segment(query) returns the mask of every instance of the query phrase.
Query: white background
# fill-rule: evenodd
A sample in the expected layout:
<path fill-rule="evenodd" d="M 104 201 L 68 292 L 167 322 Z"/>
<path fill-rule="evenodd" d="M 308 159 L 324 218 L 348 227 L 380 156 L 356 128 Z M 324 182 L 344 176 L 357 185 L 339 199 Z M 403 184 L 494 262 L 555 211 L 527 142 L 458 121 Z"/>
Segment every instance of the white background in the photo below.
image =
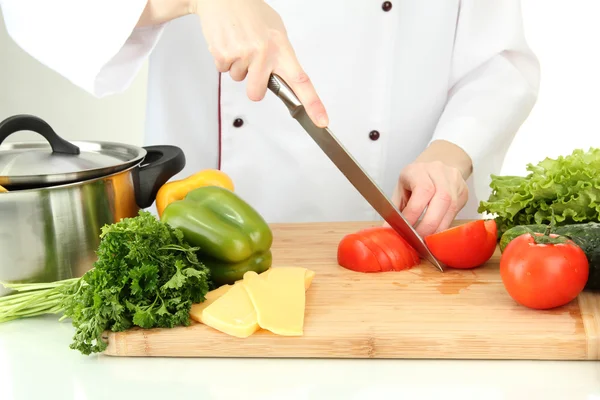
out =
<path fill-rule="evenodd" d="M 526 163 L 570 153 L 574 149 L 600 145 L 600 22 L 600 0 L 522 0 L 526 35 L 529 43 L 540 59 L 542 70 L 540 97 L 532 113 L 517 135 L 507 155 L 501 174 L 524 175 Z M 2 20 L 0 21 L 0 118 L 19 113 L 31 113 L 48 120 L 65 138 L 95 140 L 102 138 L 141 145 L 144 125 L 146 69 L 142 71 L 132 86 L 123 94 L 103 99 L 96 99 L 75 87 L 59 75 L 41 65 L 15 45 L 7 35 Z"/>
<path fill-rule="evenodd" d="M 223 390 L 222 370 L 234 375 L 241 371 L 243 394 L 251 396 L 245 384 L 281 369 L 279 361 L 260 360 L 256 363 L 221 360 L 156 360 L 146 359 L 92 360 L 64 352 L 65 340 L 70 340 L 68 324 L 47 323 L 42 320 L 19 321 L 5 330 L 0 340 L 0 398 L 12 399 L 11 391 L 47 397 L 80 399 L 101 397 L 109 389 L 111 398 L 131 398 L 131 393 L 141 394 L 148 399 L 161 396 L 160 390 L 166 387 L 179 393 L 196 391 L 196 398 L 223 398 L 231 393 Z M 543 67 L 540 98 L 530 117 L 521 129 L 508 153 L 502 174 L 524 174 L 525 163 L 569 153 L 574 149 L 600 145 L 600 0 L 523 0 L 526 34 Z M 267 388 L 274 394 L 285 387 L 289 398 L 298 387 L 297 398 L 304 398 L 300 390 L 323 390 L 335 397 L 337 386 L 348 391 L 348 376 L 357 371 L 359 378 L 350 382 L 356 398 L 379 397 L 384 389 L 395 390 L 396 398 L 421 396 L 500 399 L 517 399 L 517 393 L 528 398 L 597 400 L 600 371 L 597 363 L 501 363 L 483 361 L 477 363 L 408 361 L 406 365 L 397 363 L 360 369 L 361 361 L 345 361 L 335 365 L 318 361 L 291 363 L 282 382 L 271 382 Z M 145 108 L 145 69 L 126 93 L 101 100 L 91 97 L 25 54 L 7 36 L 0 17 L 0 119 L 19 113 L 31 113 L 46 119 L 67 139 L 106 139 L 141 145 Z M 41 354 L 30 345 L 38 339 L 34 332 L 44 332 L 47 342 L 42 346 L 45 364 L 35 360 Z M 307 377 L 306 386 L 297 387 L 288 377 Z M 42 385 L 26 381 L 33 376 L 41 379 Z M 248 370 L 261 371 L 259 375 L 246 374 Z M 143 380 L 147 373 L 148 381 L 157 378 L 152 384 Z"/>
<path fill-rule="evenodd" d="M 525 175 L 525 163 L 536 162 L 546 157 L 554 157 L 571 153 L 573 149 L 579 148 L 600 147 L 600 22 L 600 0 L 522 0 L 526 37 L 530 45 L 540 60 L 542 72 L 540 92 L 537 104 L 517 135 L 505 159 L 502 174 Z"/>

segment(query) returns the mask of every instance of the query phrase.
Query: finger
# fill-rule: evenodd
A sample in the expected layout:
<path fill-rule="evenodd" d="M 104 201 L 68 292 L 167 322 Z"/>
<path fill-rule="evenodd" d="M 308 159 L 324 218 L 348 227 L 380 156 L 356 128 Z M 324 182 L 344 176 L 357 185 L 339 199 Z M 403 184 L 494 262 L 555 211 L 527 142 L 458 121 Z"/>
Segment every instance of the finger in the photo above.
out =
<path fill-rule="evenodd" d="M 280 65 L 275 72 L 283 78 L 289 85 L 305 108 L 308 115 L 315 124 L 320 127 L 326 127 L 329 123 L 328 116 L 324 106 L 315 89 L 309 77 L 297 61 L 291 50 L 284 65 Z"/>
<path fill-rule="evenodd" d="M 219 72 L 223 73 L 228 72 L 233 62 L 233 58 L 228 56 L 223 50 L 223 46 L 217 46 L 212 44 L 208 46 L 208 50 L 213 57 L 216 68 Z"/>
<path fill-rule="evenodd" d="M 440 227 L 441 222 L 447 215 L 453 213 L 450 209 L 452 204 L 454 203 L 454 199 L 449 188 L 448 182 L 442 177 L 440 178 L 434 177 L 433 179 L 435 186 L 435 193 L 430 202 L 423 218 L 416 229 L 420 235 L 425 236 L 435 233 Z"/>
<path fill-rule="evenodd" d="M 426 172 L 411 170 L 401 175 L 399 184 L 411 193 L 405 206 L 401 211 L 409 223 L 414 226 L 434 195 L 435 193 L 435 186 L 430 177 Z"/>
<path fill-rule="evenodd" d="M 244 80 L 248 74 L 248 70 L 249 60 L 245 58 L 239 58 L 234 61 L 231 66 L 229 72 L 232 79 L 239 82 Z"/>
<path fill-rule="evenodd" d="M 410 198 L 411 194 L 411 192 L 402 188 L 399 188 L 395 193 L 392 199 L 392 203 L 398 208 L 396 209 L 402 210 L 406 207 L 407 203 Z"/>
<path fill-rule="evenodd" d="M 452 224 L 458 213 L 458 211 L 455 211 L 450 207 L 440 222 L 434 233 L 436 233 L 447 229 L 451 227 Z"/>
<path fill-rule="evenodd" d="M 232 59 L 226 56 L 221 53 L 216 53 L 213 55 L 216 68 L 219 72 L 224 73 L 229 71 L 232 65 L 233 61 Z"/>
<path fill-rule="evenodd" d="M 403 200 L 402 197 L 401 192 L 405 191 L 402 188 L 399 183 L 397 183 L 392 196 L 392 202 L 394 206 L 398 209 L 402 209 L 401 204 Z"/>
<path fill-rule="evenodd" d="M 399 210 L 404 209 L 407 199 L 410 195 L 410 193 L 401 187 L 399 183 L 395 187 L 391 200 L 393 205 Z M 385 220 L 383 224 L 384 227 L 388 227 L 390 226 Z"/>
<path fill-rule="evenodd" d="M 255 101 L 259 101 L 263 99 L 266 94 L 268 83 L 272 69 L 266 52 L 260 52 L 255 55 L 248 68 L 247 83 L 247 95 L 250 100 Z"/>
<path fill-rule="evenodd" d="M 456 207 L 451 206 L 446 213 L 446 214 L 440 223 L 436 231 L 438 232 L 449 228 L 452 224 L 458 213 L 464 206 L 468 200 L 468 187 L 466 187 L 466 184 L 463 184 L 463 189 L 459 191 L 459 194 L 457 198 L 457 202 Z"/>

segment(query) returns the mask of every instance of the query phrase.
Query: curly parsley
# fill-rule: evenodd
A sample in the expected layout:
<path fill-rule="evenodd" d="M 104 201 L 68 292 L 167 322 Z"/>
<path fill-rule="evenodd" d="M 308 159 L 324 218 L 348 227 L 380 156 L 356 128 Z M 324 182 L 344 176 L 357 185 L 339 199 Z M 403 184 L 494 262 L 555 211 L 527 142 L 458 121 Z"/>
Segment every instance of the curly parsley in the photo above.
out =
<path fill-rule="evenodd" d="M 192 247 L 184 241 L 182 232 L 160 221 L 146 211 L 140 211 L 139 215 L 102 228 L 101 240 L 97 253 L 98 258 L 92 269 L 79 279 L 66 280 L 62 283 L 10 285 L 5 286 L 30 293 L 17 294 L 12 303 L 3 304 L 0 298 L 0 321 L 48 313 L 65 312 L 61 319 L 70 318 L 76 330 L 71 347 L 87 355 L 105 350 L 108 344 L 101 339 L 104 330 L 121 331 L 137 326 L 143 328 L 170 328 L 181 325 L 186 326 L 190 324 L 189 312 L 193 303 L 203 302 L 209 289 L 209 271 L 196 257 L 197 248 Z M 51 296 L 52 302 L 44 305 Z"/>

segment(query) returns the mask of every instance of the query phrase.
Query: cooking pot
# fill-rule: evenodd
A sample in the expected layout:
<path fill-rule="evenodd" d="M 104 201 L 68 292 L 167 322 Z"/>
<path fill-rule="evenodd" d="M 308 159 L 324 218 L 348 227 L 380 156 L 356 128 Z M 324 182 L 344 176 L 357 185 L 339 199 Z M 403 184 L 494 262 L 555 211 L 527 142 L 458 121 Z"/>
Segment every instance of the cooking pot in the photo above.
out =
<path fill-rule="evenodd" d="M 92 141 L 66 141 L 57 134 L 46 121 L 31 115 L 15 115 L 0 122 L 0 185 L 9 191 L 0 193 L 0 280 L 8 282 L 48 282 L 81 276 L 92 267 L 97 258 L 95 253 L 99 245 L 101 229 L 104 225 L 117 222 L 123 218 L 136 216 L 140 210 L 152 206 L 158 189 L 185 167 L 185 156 L 180 148 L 173 146 L 154 146 L 140 147 L 112 142 Z M 41 142 L 2 143 L 8 136 L 19 131 L 33 131 L 47 139 Z M 0 284 L 0 297 L 12 292 Z"/>

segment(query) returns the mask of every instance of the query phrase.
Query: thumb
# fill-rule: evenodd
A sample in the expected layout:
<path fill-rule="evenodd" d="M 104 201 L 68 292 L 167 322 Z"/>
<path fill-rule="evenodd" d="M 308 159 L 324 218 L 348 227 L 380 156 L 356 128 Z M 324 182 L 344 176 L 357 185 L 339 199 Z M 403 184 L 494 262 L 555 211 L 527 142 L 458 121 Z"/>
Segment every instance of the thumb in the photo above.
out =
<path fill-rule="evenodd" d="M 404 187 L 402 184 L 397 184 L 394 190 L 391 201 L 395 207 L 401 211 L 404 209 L 409 198 L 411 193 L 409 189 Z"/>
<path fill-rule="evenodd" d="M 411 193 L 398 183 L 395 188 L 392 195 L 392 200 L 391 198 L 392 203 L 398 210 L 402 211 L 404 208 L 408 199 Z M 391 226 L 384 220 L 383 225 L 385 227 Z"/>

